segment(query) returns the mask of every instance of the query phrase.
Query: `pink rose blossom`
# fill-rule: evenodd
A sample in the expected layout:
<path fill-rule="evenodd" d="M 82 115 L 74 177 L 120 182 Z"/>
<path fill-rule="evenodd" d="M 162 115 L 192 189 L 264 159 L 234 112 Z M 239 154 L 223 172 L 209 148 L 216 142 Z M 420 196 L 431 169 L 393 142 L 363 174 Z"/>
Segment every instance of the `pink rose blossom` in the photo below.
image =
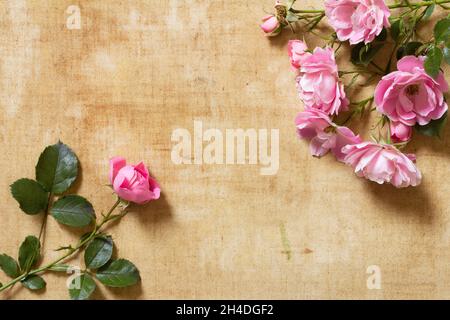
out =
<path fill-rule="evenodd" d="M 120 157 L 115 157 L 110 160 L 110 173 L 109 178 L 114 190 L 121 199 L 139 204 L 144 204 L 152 200 L 157 200 L 160 196 L 160 188 L 156 180 L 151 177 L 146 167 L 142 162 L 136 165 L 127 165 L 125 159 Z"/>
<path fill-rule="evenodd" d="M 351 166 L 359 177 L 364 177 L 379 184 L 390 183 L 396 187 L 401 188 L 411 186 L 416 186 L 420 184 L 422 178 L 421 173 L 413 162 L 414 157 L 407 156 L 391 145 L 383 145 L 370 142 L 365 142 L 355 145 L 347 145 L 342 150 L 346 155 L 344 160 L 346 164 Z"/>
<path fill-rule="evenodd" d="M 425 57 L 406 56 L 399 61 L 397 65 L 398 70 L 384 76 L 375 89 L 375 101 L 378 111 L 388 116 L 391 121 L 400 122 L 408 126 L 413 126 L 417 123 L 420 125 L 426 125 L 432 120 L 440 119 L 448 109 L 447 103 L 445 102 L 443 93 L 448 91 L 448 85 L 442 72 L 441 71 L 435 80 L 424 71 L 424 63 Z"/>
<path fill-rule="evenodd" d="M 260 26 L 266 35 L 267 36 L 274 36 L 278 35 L 281 31 L 282 27 L 276 16 L 272 15 L 268 15 L 262 18 L 263 23 Z"/>
<path fill-rule="evenodd" d="M 349 128 L 336 126 L 325 113 L 316 109 L 311 109 L 298 114 L 296 121 L 297 131 L 300 138 L 310 140 L 310 149 L 312 156 L 322 157 L 330 151 L 333 153 L 337 160 L 343 162 L 345 156 L 342 152 L 343 147 L 349 144 L 357 144 L 362 142 L 359 136 L 356 136 Z"/>
<path fill-rule="evenodd" d="M 380 34 L 384 27 L 390 27 L 389 16 L 390 18 L 390 11 L 383 0 L 327 0 L 325 3 L 325 12 L 330 24 L 335 30 L 340 41 L 345 41 L 349 40 L 352 45 L 364 41 L 366 44 L 371 42 Z"/>
<path fill-rule="evenodd" d="M 307 45 L 302 41 L 298 40 L 290 40 L 288 44 L 288 52 L 290 59 L 291 65 L 294 70 L 296 70 L 300 69 L 301 65 L 301 59 L 306 56 Z"/>
<path fill-rule="evenodd" d="M 335 59 L 334 51 L 328 47 L 324 49 L 317 47 L 312 54 L 307 52 L 302 58 L 300 69 L 301 73 L 297 80 L 297 85 L 300 97 L 303 101 L 307 109 L 319 109 L 328 114 L 337 114 L 341 111 L 347 110 L 349 103 L 345 93 L 343 84 L 339 81 L 338 68 Z"/>
<path fill-rule="evenodd" d="M 391 140 L 395 143 L 400 143 L 405 142 L 410 140 L 412 135 L 412 131 L 413 131 L 411 126 L 408 126 L 400 122 L 391 122 L 390 125 Z"/>

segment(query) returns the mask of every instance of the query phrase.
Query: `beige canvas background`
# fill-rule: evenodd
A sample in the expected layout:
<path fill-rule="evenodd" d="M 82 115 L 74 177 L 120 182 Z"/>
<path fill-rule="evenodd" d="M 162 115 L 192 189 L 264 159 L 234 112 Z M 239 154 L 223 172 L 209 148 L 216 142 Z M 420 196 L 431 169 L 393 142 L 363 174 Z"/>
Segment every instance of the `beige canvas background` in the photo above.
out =
<path fill-rule="evenodd" d="M 107 187 L 108 158 L 115 155 L 125 156 L 130 162 L 145 161 L 162 186 L 163 199 L 132 211 L 125 220 L 109 229 L 117 244 L 117 255 L 133 261 L 141 270 L 142 284 L 125 290 L 112 290 L 101 287 L 93 298 L 151 299 L 160 298 L 271 298 L 275 299 L 360 298 L 450 298 L 450 186 L 449 181 L 450 129 L 441 140 L 417 137 L 408 150 L 417 153 L 419 166 L 425 177 L 422 185 L 416 189 L 397 190 L 389 186 L 379 186 L 354 176 L 350 169 L 328 157 L 318 160 L 309 155 L 307 144 L 297 140 L 293 120 L 301 108 L 286 53 L 286 40 L 304 35 L 287 32 L 273 41 L 263 38 L 258 26 L 259 18 L 272 7 L 271 1 L 208 1 L 182 0 L 120 1 L 13 0 L 0 3 L 0 200 L 0 251 L 14 256 L 25 235 L 38 234 L 42 216 L 25 216 L 9 194 L 9 185 L 20 177 L 34 177 L 34 166 L 43 147 L 60 139 L 75 150 L 81 162 L 82 176 L 73 190 L 90 199 L 99 213 L 108 209 L 115 200 Z M 260 176 L 258 166 L 177 166 L 171 162 L 171 132 L 177 128 L 193 129 L 193 120 L 201 120 L 206 128 L 280 129 L 280 169 L 275 176 Z M 47 274 L 47 289 L 38 295 L 18 286 L 0 297 L 4 299 L 67 299 L 66 275 Z M 52 249 L 76 241 L 82 231 L 61 227 L 50 217 L 45 240 L 45 262 L 56 257 Z M 82 30 L 66 29 L 67 7 L 74 4 L 81 8 Z M 382 276 L 382 290 L 368 290 L 366 269 L 372 265 L 380 266 Z M 323 1 L 300 1 L 304 7 L 320 7 Z M 353 100 L 370 95 L 370 88 L 351 96 Z M 338 59 L 343 69 L 349 53 L 343 50 Z M 316 36 L 306 34 L 310 45 L 322 44 Z M 71 262 L 82 265 L 79 256 Z"/>

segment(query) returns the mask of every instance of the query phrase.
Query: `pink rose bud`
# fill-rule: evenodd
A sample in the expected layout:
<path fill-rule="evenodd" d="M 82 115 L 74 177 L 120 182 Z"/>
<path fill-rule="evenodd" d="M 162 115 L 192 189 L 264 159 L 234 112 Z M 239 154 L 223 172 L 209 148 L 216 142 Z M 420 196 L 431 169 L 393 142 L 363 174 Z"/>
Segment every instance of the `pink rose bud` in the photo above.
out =
<path fill-rule="evenodd" d="M 288 44 L 288 53 L 290 58 L 291 66 L 292 66 L 294 70 L 296 70 L 300 69 L 301 65 L 301 60 L 305 55 L 306 50 L 308 49 L 306 44 L 302 41 L 298 40 L 290 40 Z"/>
<path fill-rule="evenodd" d="M 341 151 L 346 155 L 344 161 L 348 165 L 352 167 L 357 175 L 378 183 L 380 184 L 389 183 L 398 188 L 402 188 L 410 186 L 417 186 L 421 183 L 422 177 L 421 173 L 414 163 L 412 155 L 406 155 L 402 153 L 394 146 L 377 144 L 372 142 L 365 142 L 355 145 L 347 145 Z"/>
<path fill-rule="evenodd" d="M 327 0 L 325 3 L 325 12 L 331 26 L 335 29 L 337 36 L 340 41 L 345 41 L 349 40 L 352 45 L 362 42 L 369 43 L 373 41 L 382 31 L 383 27 L 390 28 L 389 16 L 390 18 L 390 11 L 383 0 Z"/>
<path fill-rule="evenodd" d="M 150 176 L 146 167 L 142 162 L 136 165 L 127 165 L 125 159 L 120 157 L 115 157 L 110 160 L 110 171 L 109 178 L 114 190 L 121 199 L 138 204 L 144 204 L 153 200 L 159 199 L 160 195 L 160 187 L 156 180 Z"/>
<path fill-rule="evenodd" d="M 282 27 L 276 16 L 272 15 L 268 15 L 262 18 L 263 23 L 260 26 L 266 35 L 267 36 L 274 36 L 278 35 L 281 31 Z"/>
<path fill-rule="evenodd" d="M 408 126 L 400 122 L 393 122 L 393 121 L 390 123 L 391 139 L 393 142 L 398 143 L 405 142 L 410 140 L 412 135 L 412 131 L 413 131 L 411 126 Z"/>
<path fill-rule="evenodd" d="M 417 123 L 422 126 L 427 124 L 432 120 L 440 119 L 448 109 L 448 105 L 445 101 L 443 93 L 449 90 L 449 86 L 441 70 L 435 80 L 425 72 L 424 65 L 425 57 L 406 56 L 396 63 L 398 70 L 384 76 L 375 89 L 375 102 L 377 106 L 377 110 L 388 117 L 392 122 L 400 122 L 408 126 L 413 126 Z"/>

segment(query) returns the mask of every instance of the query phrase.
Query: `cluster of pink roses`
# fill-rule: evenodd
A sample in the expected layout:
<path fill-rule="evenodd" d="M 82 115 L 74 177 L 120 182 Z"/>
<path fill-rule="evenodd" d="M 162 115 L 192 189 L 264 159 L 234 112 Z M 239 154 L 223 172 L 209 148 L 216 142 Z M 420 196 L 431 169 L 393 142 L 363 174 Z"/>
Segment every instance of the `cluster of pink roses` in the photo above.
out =
<path fill-rule="evenodd" d="M 366 44 L 372 42 L 382 31 L 384 27 L 390 27 L 389 16 L 390 18 L 390 12 L 383 0 L 325 0 L 325 14 L 329 20 L 331 26 L 335 29 L 337 37 L 341 41 L 348 41 L 352 44 L 356 44 L 364 41 Z M 279 0 L 275 2 L 276 15 L 266 15 L 262 20 L 261 28 L 267 36 L 275 36 L 279 34 L 286 23 L 286 17 L 282 15 L 287 11 L 279 9 L 285 6 L 283 6 Z"/>
<path fill-rule="evenodd" d="M 307 47 L 304 42 L 297 40 L 289 41 L 288 50 L 292 66 L 299 74 L 297 81 L 300 97 L 304 103 L 306 110 L 299 113 L 296 119 L 297 132 L 301 138 L 309 140 L 312 155 L 320 157 L 331 151 L 337 160 L 353 167 L 356 174 L 381 184 L 386 182 L 398 187 L 417 186 L 421 181 L 421 174 L 414 163 L 415 159 L 414 155 L 405 155 L 392 145 L 369 142 L 365 142 L 349 128 L 335 124 L 330 117 L 348 109 L 349 103 L 339 78 L 338 69 L 335 61 L 334 52 L 331 48 L 316 48 L 312 53 L 306 51 Z M 446 111 L 447 107 L 443 101 L 441 90 L 446 88 L 445 81 L 443 77 L 435 81 L 424 73 L 423 66 L 420 68 L 421 59 L 413 57 L 406 57 L 399 61 L 399 70 L 384 77 L 377 88 L 375 95 L 379 110 L 392 120 L 392 139 L 399 141 L 405 141 L 411 136 L 410 125 L 415 125 L 411 120 L 439 118 Z M 411 85 L 426 89 L 418 89 L 417 93 L 407 92 L 412 90 Z M 426 99 L 427 107 L 422 104 Z M 413 70 L 415 76 L 411 78 Z"/>
<path fill-rule="evenodd" d="M 346 95 L 335 58 L 335 52 L 331 46 L 318 47 L 311 51 L 303 41 L 293 40 L 287 45 L 291 64 L 297 75 L 296 81 L 299 95 L 305 106 L 305 111 L 299 113 L 295 121 L 299 137 L 310 141 L 310 151 L 313 156 L 321 157 L 330 152 L 340 161 L 352 167 L 357 175 L 381 184 L 390 183 L 397 188 L 420 185 L 422 176 L 415 164 L 416 156 L 403 154 L 395 145 L 399 144 L 405 145 L 412 137 L 413 127 L 429 125 L 434 120 L 444 119 L 448 109 L 443 95 L 449 88 L 442 71 L 427 72 L 425 65 L 425 57 L 411 55 L 401 58 L 397 63 L 397 70 L 382 77 L 375 90 L 373 97 L 365 101 L 374 101 L 377 109 L 382 115 L 382 128 L 388 122 L 388 133 L 386 139 L 379 139 L 375 142 L 365 142 L 348 127 L 336 123 L 336 117 L 342 112 L 349 111 L 351 105 Z M 383 29 L 390 27 L 390 8 L 411 7 L 410 3 L 387 6 L 383 0 L 325 0 L 324 10 L 294 10 L 292 6 L 295 0 L 286 6 L 277 1 L 275 5 L 276 14 L 264 17 L 261 27 L 267 36 L 274 36 L 293 21 L 304 19 L 314 26 L 325 16 L 336 32 L 334 38 L 340 41 L 349 41 L 350 45 L 363 44 L 368 51 L 371 42 L 381 35 Z M 432 2 L 422 2 L 411 8 L 427 7 L 423 14 L 435 8 Z M 449 41 L 443 38 L 443 44 Z"/>

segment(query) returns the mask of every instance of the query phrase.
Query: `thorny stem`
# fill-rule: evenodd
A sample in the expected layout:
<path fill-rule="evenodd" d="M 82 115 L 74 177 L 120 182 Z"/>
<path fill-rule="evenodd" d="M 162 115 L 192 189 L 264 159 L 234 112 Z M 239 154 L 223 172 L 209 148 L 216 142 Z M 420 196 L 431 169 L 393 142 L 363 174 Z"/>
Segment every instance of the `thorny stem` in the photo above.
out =
<path fill-rule="evenodd" d="M 367 105 L 372 103 L 374 99 L 374 96 L 372 96 L 368 98 L 357 102 L 351 103 L 352 106 L 356 106 L 361 107 L 354 110 L 352 110 L 345 120 L 340 123 L 341 126 L 343 126 L 347 124 L 356 114 L 361 113 L 361 115 L 363 114 L 365 109 L 366 109 Z"/>
<path fill-rule="evenodd" d="M 357 74 L 369 74 L 384 75 L 380 73 L 368 70 L 356 70 L 352 71 L 339 71 L 339 73 L 342 77 L 342 75 Z"/>
<path fill-rule="evenodd" d="M 372 101 L 373 99 L 374 101 L 374 96 L 372 96 L 364 100 L 358 102 L 350 103 L 353 105 L 358 105 L 367 104 L 367 103 Z"/>
<path fill-rule="evenodd" d="M 298 10 L 291 8 L 290 11 L 292 11 L 294 13 L 299 14 L 297 13 L 303 14 L 301 13 L 308 14 L 312 14 L 317 13 L 321 14 L 324 13 L 324 10 Z"/>
<path fill-rule="evenodd" d="M 450 0 L 434 0 L 432 1 L 425 1 L 414 3 L 404 3 L 388 5 L 389 9 L 406 8 L 418 8 L 426 6 L 429 6 L 434 4 L 441 5 L 448 3 L 450 3 Z M 326 11 L 324 10 L 298 10 L 291 8 L 290 11 L 296 14 L 300 14 L 304 13 L 305 14 L 323 13 Z"/>
<path fill-rule="evenodd" d="M 95 226 L 91 233 L 85 239 L 81 241 L 74 247 L 68 250 L 68 252 L 52 262 L 44 266 L 30 271 L 30 272 L 23 274 L 0 287 L 0 292 L 1 292 L 17 283 L 18 282 L 24 280 L 26 277 L 47 271 L 52 269 L 54 266 L 72 256 L 76 253 L 85 245 L 99 234 L 101 228 L 109 221 L 113 220 L 111 215 L 121 202 L 119 198 L 103 218 L 101 222 Z M 118 217 L 122 217 L 119 214 Z"/>
<path fill-rule="evenodd" d="M 442 5 L 440 4 L 450 3 L 450 0 L 436 0 L 432 1 L 424 1 L 416 3 L 403 3 L 391 5 L 387 6 L 391 9 L 402 8 L 408 7 L 411 8 L 415 8 L 433 5 L 433 4 Z"/>
<path fill-rule="evenodd" d="M 385 74 L 385 70 L 379 66 L 379 65 L 372 61 L 371 60 L 370 65 L 371 65 L 381 72 L 383 76 Z"/>

